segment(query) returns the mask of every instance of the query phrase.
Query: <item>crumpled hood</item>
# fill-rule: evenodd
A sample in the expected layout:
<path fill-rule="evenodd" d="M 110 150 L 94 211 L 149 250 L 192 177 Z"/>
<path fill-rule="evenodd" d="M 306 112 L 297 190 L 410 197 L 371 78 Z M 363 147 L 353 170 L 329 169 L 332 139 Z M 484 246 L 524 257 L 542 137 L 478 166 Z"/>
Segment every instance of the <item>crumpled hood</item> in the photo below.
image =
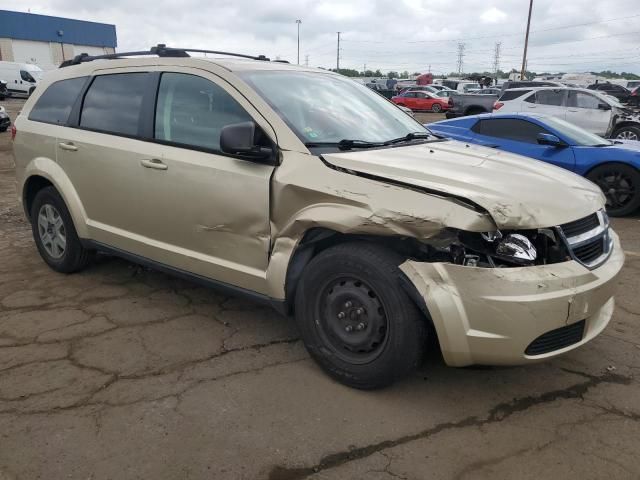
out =
<path fill-rule="evenodd" d="M 331 165 L 365 174 L 427 189 L 447 195 L 465 198 L 487 210 L 499 228 L 537 228 L 555 226 L 584 217 L 604 207 L 604 196 L 598 187 L 589 181 L 566 170 L 529 158 L 489 148 L 456 141 L 443 141 L 384 149 L 355 151 L 322 155 L 323 159 Z"/>

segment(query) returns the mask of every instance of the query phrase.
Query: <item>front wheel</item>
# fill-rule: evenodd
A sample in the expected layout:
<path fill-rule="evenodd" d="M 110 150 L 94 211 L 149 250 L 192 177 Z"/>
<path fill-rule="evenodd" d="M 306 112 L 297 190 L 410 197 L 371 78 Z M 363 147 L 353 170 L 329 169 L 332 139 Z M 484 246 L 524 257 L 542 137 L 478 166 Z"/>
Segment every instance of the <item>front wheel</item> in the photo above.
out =
<path fill-rule="evenodd" d="M 597 167 L 588 174 L 588 179 L 597 184 L 602 190 L 606 197 L 606 205 L 607 211 L 610 216 L 623 216 L 632 213 L 640 207 L 640 172 L 636 169 L 628 165 L 620 164 L 610 164 Z"/>
<path fill-rule="evenodd" d="M 436 103 L 434 103 L 431 108 L 432 112 L 437 113 L 441 112 L 442 111 L 442 107 L 440 104 Z"/>
<path fill-rule="evenodd" d="M 327 373 L 342 383 L 356 388 L 369 389 L 385 387 L 407 374 L 418 365 L 424 350 L 426 335 L 426 321 L 400 285 L 398 265 L 404 261 L 402 257 L 379 246 L 365 242 L 355 242 L 334 246 L 318 254 L 306 267 L 296 293 L 295 303 L 296 317 L 304 343 L 310 354 Z"/>
<path fill-rule="evenodd" d="M 613 136 L 615 139 L 628 140 L 636 140 L 636 141 L 640 140 L 640 127 L 631 125 L 632 126 L 625 126 L 618 129 L 614 132 Z"/>

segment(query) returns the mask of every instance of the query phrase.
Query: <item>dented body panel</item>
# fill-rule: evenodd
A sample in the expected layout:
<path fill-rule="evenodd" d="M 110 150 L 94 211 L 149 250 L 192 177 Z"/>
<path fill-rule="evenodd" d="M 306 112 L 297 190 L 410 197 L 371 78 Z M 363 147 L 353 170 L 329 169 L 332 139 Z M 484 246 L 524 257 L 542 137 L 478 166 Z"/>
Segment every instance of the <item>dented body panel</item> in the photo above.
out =
<path fill-rule="evenodd" d="M 614 250 L 608 262 L 592 271 L 574 261 L 545 266 L 501 269 L 473 268 L 450 264 L 407 261 L 400 267 L 416 287 L 425 301 L 435 328 L 446 363 L 453 366 L 463 366 L 475 364 L 509 365 L 536 362 L 567 352 L 591 340 L 605 328 L 612 316 L 617 275 L 622 267 L 625 258 L 616 234 L 614 238 Z M 528 345 L 544 333 L 582 320 L 586 321 L 585 333 L 581 341 L 546 354 L 529 356 L 524 353 Z"/>

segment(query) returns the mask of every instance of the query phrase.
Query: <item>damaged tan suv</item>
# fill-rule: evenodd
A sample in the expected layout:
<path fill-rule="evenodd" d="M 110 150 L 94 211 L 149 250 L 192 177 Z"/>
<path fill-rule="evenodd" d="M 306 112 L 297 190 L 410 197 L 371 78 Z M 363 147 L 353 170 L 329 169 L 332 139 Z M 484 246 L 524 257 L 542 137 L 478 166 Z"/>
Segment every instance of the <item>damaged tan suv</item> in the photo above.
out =
<path fill-rule="evenodd" d="M 269 61 L 265 58 L 200 58 L 161 45 L 125 58 L 80 56 L 48 75 L 17 117 L 14 147 L 20 196 L 42 259 L 56 271 L 70 273 L 85 267 L 95 251 L 106 252 L 274 305 L 282 312 L 295 314 L 307 350 L 325 371 L 342 382 L 358 388 L 382 387 L 407 374 L 419 363 L 429 334 L 435 335 L 447 365 L 532 363 L 559 355 L 590 341 L 606 327 L 614 308 L 614 287 L 625 256 L 604 212 L 604 197 L 597 186 L 565 170 L 504 152 L 439 138 L 378 94 L 338 74 Z"/>

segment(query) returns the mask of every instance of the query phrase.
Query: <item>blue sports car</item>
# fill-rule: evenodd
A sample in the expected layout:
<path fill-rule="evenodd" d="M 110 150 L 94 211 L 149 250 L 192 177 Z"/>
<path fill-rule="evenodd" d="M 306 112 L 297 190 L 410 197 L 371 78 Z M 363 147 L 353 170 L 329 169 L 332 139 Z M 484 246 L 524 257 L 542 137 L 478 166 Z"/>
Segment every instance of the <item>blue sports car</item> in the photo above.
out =
<path fill-rule="evenodd" d="M 633 212 L 640 207 L 640 141 L 607 140 L 563 120 L 546 115 L 509 113 L 510 114 L 487 114 L 447 120 L 425 125 L 430 130 L 437 135 L 461 141 L 499 149 L 540 160 L 572 171 L 589 179 L 601 187 L 606 196 L 608 213 L 612 216 L 623 216 Z"/>

